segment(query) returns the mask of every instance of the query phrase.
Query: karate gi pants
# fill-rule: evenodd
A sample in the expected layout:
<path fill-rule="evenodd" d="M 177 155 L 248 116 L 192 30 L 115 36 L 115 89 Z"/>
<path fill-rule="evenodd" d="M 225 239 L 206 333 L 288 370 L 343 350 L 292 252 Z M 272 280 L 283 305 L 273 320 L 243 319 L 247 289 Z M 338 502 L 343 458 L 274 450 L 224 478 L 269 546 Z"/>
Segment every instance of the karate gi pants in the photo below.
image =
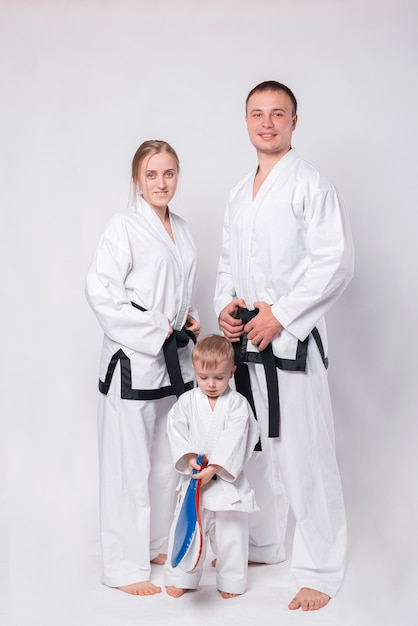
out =
<path fill-rule="evenodd" d="M 202 552 L 199 562 L 195 569 L 190 572 L 183 571 L 180 564 L 174 569 L 171 565 L 171 557 L 175 527 L 173 523 L 170 533 L 168 556 L 164 569 L 164 586 L 173 586 L 183 589 L 197 589 L 201 578 L 207 549 L 207 543 L 209 539 L 213 550 L 216 555 L 216 586 L 218 590 L 235 594 L 243 594 L 246 588 L 248 564 L 248 513 L 237 511 L 213 511 L 201 509 L 201 519 L 203 535 Z"/>
<path fill-rule="evenodd" d="M 149 401 L 123 400 L 120 396 L 120 370 L 119 365 L 115 371 L 107 396 L 100 394 L 98 416 L 100 499 L 100 531 L 103 569 L 102 582 L 110 587 L 118 587 L 150 579 L 151 568 L 150 561 L 161 552 L 166 552 L 169 531 L 175 505 L 175 489 L 178 478 L 174 469 L 168 440 L 166 419 L 168 412 L 176 400 L 175 396 Z"/>
<path fill-rule="evenodd" d="M 251 384 L 261 432 L 262 452 L 256 452 L 246 466 L 245 473 L 254 491 L 260 511 L 251 515 L 249 557 L 252 561 L 270 563 L 279 562 L 285 558 L 284 547 L 289 503 L 296 521 L 291 566 L 291 571 L 299 587 L 309 587 L 323 592 L 332 597 L 337 592 L 344 574 L 346 554 L 346 518 L 338 466 L 336 460 L 332 411 L 326 371 L 315 342 L 311 337 L 309 342 L 306 372 L 293 372 L 277 370 L 281 413 L 281 438 L 268 438 L 268 402 L 264 368 L 260 365 L 249 365 Z"/>

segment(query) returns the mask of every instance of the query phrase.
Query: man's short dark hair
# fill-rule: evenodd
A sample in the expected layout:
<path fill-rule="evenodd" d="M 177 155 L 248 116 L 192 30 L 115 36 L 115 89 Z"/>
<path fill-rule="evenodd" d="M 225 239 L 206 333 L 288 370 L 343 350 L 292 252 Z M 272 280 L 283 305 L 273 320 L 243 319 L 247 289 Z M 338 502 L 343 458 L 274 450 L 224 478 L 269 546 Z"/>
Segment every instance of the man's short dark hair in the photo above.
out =
<path fill-rule="evenodd" d="M 247 110 L 248 102 L 251 96 L 256 93 L 268 91 L 283 92 L 287 94 L 292 101 L 293 109 L 293 115 L 296 115 L 297 111 L 297 102 L 295 96 L 291 90 L 285 85 L 279 82 L 273 80 L 271 81 L 265 81 L 259 84 L 252 89 L 247 96 L 245 105 Z"/>

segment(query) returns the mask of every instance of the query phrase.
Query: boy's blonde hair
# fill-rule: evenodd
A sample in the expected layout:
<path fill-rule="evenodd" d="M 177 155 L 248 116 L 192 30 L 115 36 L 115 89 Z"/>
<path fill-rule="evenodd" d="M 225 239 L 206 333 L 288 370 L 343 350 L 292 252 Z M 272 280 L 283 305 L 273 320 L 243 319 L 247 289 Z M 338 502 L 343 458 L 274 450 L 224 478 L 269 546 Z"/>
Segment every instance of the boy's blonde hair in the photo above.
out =
<path fill-rule="evenodd" d="M 193 366 L 198 360 L 203 368 L 215 367 L 224 361 L 228 361 L 232 368 L 234 364 L 234 351 L 231 343 L 223 336 L 215 334 L 211 334 L 204 337 L 197 342 L 193 349 L 192 356 Z"/>

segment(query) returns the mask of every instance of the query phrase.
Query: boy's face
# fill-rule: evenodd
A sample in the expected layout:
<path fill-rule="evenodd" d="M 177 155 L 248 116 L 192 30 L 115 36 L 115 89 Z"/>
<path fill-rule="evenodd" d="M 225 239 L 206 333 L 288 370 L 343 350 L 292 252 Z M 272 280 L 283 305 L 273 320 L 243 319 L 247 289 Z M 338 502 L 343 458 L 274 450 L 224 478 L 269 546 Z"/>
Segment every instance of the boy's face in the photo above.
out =
<path fill-rule="evenodd" d="M 229 381 L 235 371 L 236 367 L 227 360 L 222 361 L 214 367 L 203 368 L 199 360 L 194 361 L 194 367 L 197 383 L 202 392 L 210 398 L 217 398 L 227 389 Z"/>

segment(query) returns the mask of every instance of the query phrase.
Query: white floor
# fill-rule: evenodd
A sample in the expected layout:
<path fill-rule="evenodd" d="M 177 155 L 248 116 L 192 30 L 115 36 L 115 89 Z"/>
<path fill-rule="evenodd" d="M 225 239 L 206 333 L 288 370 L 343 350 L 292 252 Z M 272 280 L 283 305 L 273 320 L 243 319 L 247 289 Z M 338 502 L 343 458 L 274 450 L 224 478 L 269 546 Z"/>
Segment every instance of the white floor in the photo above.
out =
<path fill-rule="evenodd" d="M 418 626 L 418 616 L 416 598 L 417 582 L 415 574 L 407 576 L 408 567 L 397 568 L 383 544 L 377 550 L 368 543 L 364 551 L 357 542 L 351 550 L 346 576 L 340 592 L 326 607 L 316 612 L 289 611 L 287 605 L 297 590 L 292 581 L 288 561 L 278 565 L 253 565 L 249 567 L 248 586 L 246 593 L 236 599 L 224 600 L 216 590 L 214 570 L 207 558 L 200 588 L 177 599 L 170 598 L 165 592 L 149 597 L 132 596 L 100 585 L 100 556 L 95 547 L 90 556 L 82 555 L 67 543 L 68 550 L 45 553 L 46 544 L 33 546 L 34 551 L 24 566 L 0 569 L 0 626 L 155 626 L 168 624 L 174 626 L 249 626 L 271 624 L 279 626 L 307 625 L 311 626 Z M 163 585 L 163 567 L 153 566 L 151 581 Z M 412 549 L 409 560 L 410 564 L 416 563 L 416 555 Z M 9 577 L 13 583 L 8 593 L 7 588 Z"/>
<path fill-rule="evenodd" d="M 288 562 L 273 566 L 261 565 L 249 566 L 248 591 L 239 598 L 224 600 L 216 590 L 214 572 L 207 558 L 201 586 L 197 591 L 188 593 L 178 599 L 170 598 L 165 592 L 151 597 L 132 597 L 120 591 L 109 589 L 97 583 L 100 562 L 92 563 L 89 595 L 79 624 L 85 626 L 131 626 L 142 624 L 151 626 L 165 624 L 184 626 L 217 625 L 252 626 L 258 623 L 270 623 L 286 626 L 301 624 L 328 626 L 414 626 L 418 623 L 411 617 L 411 622 L 404 619 L 399 621 L 400 613 L 393 615 L 387 606 L 386 597 L 371 593 L 367 599 L 364 593 L 359 593 L 355 583 L 361 573 L 349 566 L 343 590 L 325 608 L 317 612 L 289 611 L 287 604 L 297 590 L 290 575 Z M 162 585 L 162 566 L 153 566 L 152 582 Z"/>
<path fill-rule="evenodd" d="M 25 511 L 10 524 L 9 566 L 4 559 L 5 552 L 0 559 L 0 626 L 211 626 L 267 626 L 292 626 L 302 624 L 312 626 L 418 626 L 418 558 L 416 533 L 393 534 L 394 521 L 383 530 L 372 524 L 359 526 L 354 517 L 350 525 L 348 565 L 344 582 L 337 596 L 324 608 L 316 612 L 290 611 L 286 606 L 297 590 L 289 571 L 289 561 L 274 566 L 254 565 L 249 567 L 247 592 L 238 598 L 224 600 L 216 590 L 214 569 L 210 566 L 211 554 L 207 557 L 200 588 L 177 599 L 170 598 L 164 591 L 152 597 L 131 596 L 120 591 L 108 588 L 100 583 L 100 555 L 96 528 L 86 529 L 84 516 L 77 516 L 87 508 L 72 500 L 73 517 L 68 508 L 57 509 L 54 517 L 49 514 L 29 523 Z M 163 566 L 153 566 L 151 581 L 163 586 Z M 292 530 L 291 523 L 286 547 L 289 555 Z M 404 526 L 407 530 L 411 524 L 409 520 Z M 52 517 L 53 524 L 47 521 Z"/>

